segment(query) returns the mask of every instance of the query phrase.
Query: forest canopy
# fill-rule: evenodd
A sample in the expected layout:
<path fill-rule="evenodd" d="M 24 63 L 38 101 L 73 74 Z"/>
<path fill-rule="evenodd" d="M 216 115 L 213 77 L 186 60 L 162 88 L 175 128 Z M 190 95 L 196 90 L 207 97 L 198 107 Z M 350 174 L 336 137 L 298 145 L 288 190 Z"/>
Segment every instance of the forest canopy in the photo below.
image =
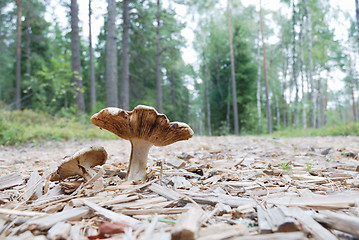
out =
<path fill-rule="evenodd" d="M 359 78 L 359 13 L 358 0 L 350 0 L 355 8 L 350 9 L 340 8 L 334 0 L 280 0 L 275 8 L 269 6 L 268 1 L 247 4 L 243 1 L 153 0 L 130 1 L 98 0 L 81 1 L 73 0 L 1 0 L 0 8 L 0 108 L 10 110 L 33 110 L 56 116 L 73 116 L 90 115 L 105 107 L 118 107 L 129 110 L 140 104 L 148 105 L 167 115 L 170 120 L 186 122 L 200 135 L 259 134 L 290 128 L 303 129 L 358 122 Z M 183 56 L 187 48 L 194 48 L 193 62 L 189 63 Z M 189 42 L 187 31 L 194 33 L 193 41 Z M 64 9 L 66 14 L 58 14 Z"/>

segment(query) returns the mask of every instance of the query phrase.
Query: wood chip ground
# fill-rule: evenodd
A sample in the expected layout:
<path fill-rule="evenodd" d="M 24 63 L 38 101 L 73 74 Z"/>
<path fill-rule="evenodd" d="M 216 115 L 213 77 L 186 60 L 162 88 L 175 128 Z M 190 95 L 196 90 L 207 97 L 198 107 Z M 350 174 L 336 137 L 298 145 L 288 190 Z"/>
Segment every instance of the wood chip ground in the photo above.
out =
<path fill-rule="evenodd" d="M 203 240 L 230 239 L 359 239 L 359 137 L 324 137 L 279 139 L 256 137 L 195 137 L 189 140 L 161 148 L 153 147 L 149 152 L 147 182 L 128 183 L 124 180 L 130 152 L 130 144 L 123 140 L 109 141 L 99 140 L 84 142 L 73 141 L 26 145 L 11 147 L 0 146 L 0 239 L 159 239 L 199 239 Z M 49 182 L 49 176 L 57 167 L 62 158 L 90 145 L 104 146 L 110 157 L 103 167 L 95 167 L 97 175 L 86 184 L 82 178 L 68 179 L 62 182 Z"/>

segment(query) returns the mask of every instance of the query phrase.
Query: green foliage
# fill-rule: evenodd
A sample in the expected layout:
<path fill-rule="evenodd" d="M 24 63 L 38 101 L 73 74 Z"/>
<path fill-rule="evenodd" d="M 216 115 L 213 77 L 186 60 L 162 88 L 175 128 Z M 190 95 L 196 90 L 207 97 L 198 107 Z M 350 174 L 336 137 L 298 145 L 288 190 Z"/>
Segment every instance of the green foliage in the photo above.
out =
<path fill-rule="evenodd" d="M 347 124 L 342 123 L 340 124 L 322 127 L 317 129 L 309 128 L 305 129 L 301 128 L 300 129 L 296 128 L 288 128 L 284 130 L 277 131 L 270 135 L 270 136 L 275 137 L 290 137 L 323 136 L 359 136 L 359 124 L 358 122 L 356 123 L 345 123 Z"/>
<path fill-rule="evenodd" d="M 201 78 L 208 83 L 211 113 L 211 124 L 213 135 L 221 135 L 233 132 L 233 123 L 232 86 L 230 81 L 231 75 L 227 20 L 225 15 L 218 14 L 202 20 L 201 27 L 197 33 L 197 49 L 200 49 L 202 62 L 201 67 Z M 244 10 L 241 5 L 234 5 L 232 12 L 236 13 L 232 18 L 237 20 L 233 22 L 233 39 L 235 63 L 235 74 L 236 84 L 239 126 L 241 133 L 248 133 L 255 129 L 256 119 L 256 101 L 256 87 L 255 83 L 256 77 L 256 67 L 252 51 L 251 31 L 247 28 L 252 26 L 253 19 L 238 17 L 242 15 Z M 203 84 L 199 86 L 200 95 L 205 99 L 205 90 Z M 203 103 L 203 112 L 207 113 L 205 100 Z M 223 9 L 216 9 L 216 11 L 223 11 Z M 204 37 L 203 32 L 208 32 Z M 244 19 L 240 22 L 236 19 Z"/>
<path fill-rule="evenodd" d="M 97 138 L 112 139 L 118 139 L 117 136 L 107 131 L 102 131 L 97 127 L 91 124 L 88 116 L 80 118 L 67 118 L 51 116 L 42 112 L 29 110 L 17 111 L 2 111 L 0 113 L 0 145 L 17 145 L 21 143 L 38 142 L 53 140 L 59 141 L 60 140 L 69 140 L 73 139 L 80 140 L 89 140 Z"/>
<path fill-rule="evenodd" d="M 292 170 L 292 165 L 291 167 L 292 163 L 291 161 L 284 161 L 284 162 L 280 164 L 280 166 L 283 170 L 290 171 Z"/>
<path fill-rule="evenodd" d="M 52 114 L 59 112 L 63 108 L 67 109 L 72 107 L 71 103 L 73 102 L 74 96 L 74 84 L 71 80 L 72 73 L 71 70 L 71 64 L 69 60 L 70 56 L 68 53 L 66 56 L 61 55 L 56 59 L 54 58 L 50 59 L 49 67 L 45 66 L 30 77 L 30 79 L 24 81 L 25 93 L 32 95 L 32 96 L 28 104 L 34 109 L 46 112 Z"/>

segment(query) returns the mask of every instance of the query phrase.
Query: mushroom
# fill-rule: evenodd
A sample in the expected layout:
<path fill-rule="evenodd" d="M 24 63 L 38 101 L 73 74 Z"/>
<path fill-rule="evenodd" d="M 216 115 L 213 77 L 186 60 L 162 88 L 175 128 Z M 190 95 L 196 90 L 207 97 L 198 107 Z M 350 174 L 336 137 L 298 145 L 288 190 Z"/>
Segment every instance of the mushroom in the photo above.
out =
<path fill-rule="evenodd" d="M 57 170 L 51 177 L 51 181 L 57 180 L 61 180 L 66 178 L 72 176 L 80 175 L 87 181 L 91 179 L 96 173 L 92 168 L 98 165 L 103 165 L 106 161 L 108 156 L 106 151 L 103 147 L 99 146 L 90 146 L 92 147 L 87 147 L 80 150 L 71 156 L 66 156 L 59 166 Z"/>
<path fill-rule="evenodd" d="M 153 145 L 158 146 L 165 146 L 181 140 L 187 140 L 193 136 L 193 131 L 187 124 L 180 122 L 169 122 L 168 118 L 163 114 L 159 114 L 154 108 L 142 105 L 139 105 L 131 111 L 127 111 L 119 108 L 110 107 L 102 110 L 91 117 L 91 121 L 94 125 L 107 130 L 117 135 L 122 138 L 130 141 L 131 145 L 131 153 L 127 175 L 127 180 L 131 181 L 136 180 L 146 180 L 146 174 L 147 158 L 149 150 Z"/>

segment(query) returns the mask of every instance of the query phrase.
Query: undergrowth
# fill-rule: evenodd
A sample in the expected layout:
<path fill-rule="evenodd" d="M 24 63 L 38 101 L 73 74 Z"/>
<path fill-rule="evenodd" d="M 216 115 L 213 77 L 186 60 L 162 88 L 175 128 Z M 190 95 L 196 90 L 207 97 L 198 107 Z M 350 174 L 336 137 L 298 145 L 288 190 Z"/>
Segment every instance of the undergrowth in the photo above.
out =
<path fill-rule="evenodd" d="M 322 127 L 317 129 L 309 128 L 297 128 L 299 129 L 289 128 L 274 132 L 269 136 L 276 137 L 300 137 L 321 136 L 359 136 L 359 123 L 348 123 L 346 124 L 340 124 Z"/>
<path fill-rule="evenodd" d="M 115 135 L 105 130 L 101 130 L 97 127 L 91 124 L 90 119 L 89 121 L 90 116 L 75 117 L 69 118 L 51 116 L 41 112 L 35 112 L 31 110 L 15 111 L 6 111 L 2 110 L 0 113 L 0 145 L 17 145 L 21 143 L 38 142 L 53 140 L 89 140 L 97 138 L 110 139 L 118 139 Z"/>

